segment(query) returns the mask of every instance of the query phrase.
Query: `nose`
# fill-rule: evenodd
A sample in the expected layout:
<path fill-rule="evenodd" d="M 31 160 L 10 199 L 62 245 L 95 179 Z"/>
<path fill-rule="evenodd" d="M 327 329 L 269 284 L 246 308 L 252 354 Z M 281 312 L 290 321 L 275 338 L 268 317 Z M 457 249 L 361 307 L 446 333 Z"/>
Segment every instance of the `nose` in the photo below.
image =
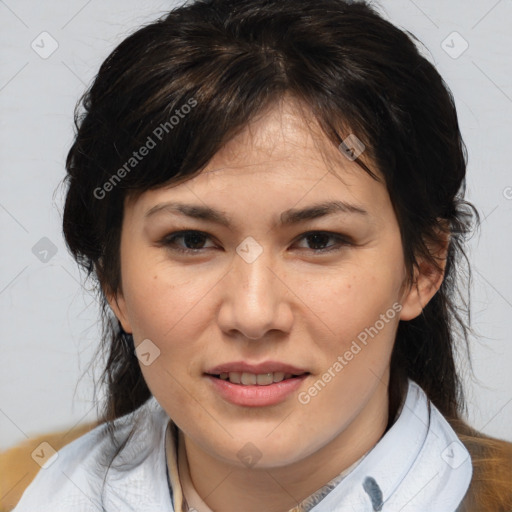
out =
<path fill-rule="evenodd" d="M 231 336 L 237 335 L 242 339 L 247 339 L 253 341 L 267 339 L 270 331 L 280 331 L 286 333 L 290 331 L 293 320 L 292 306 L 291 301 L 294 295 L 282 275 L 282 271 L 268 252 L 264 250 L 254 261 L 235 254 L 231 269 L 223 280 L 221 304 L 218 315 L 218 323 L 223 332 Z"/>

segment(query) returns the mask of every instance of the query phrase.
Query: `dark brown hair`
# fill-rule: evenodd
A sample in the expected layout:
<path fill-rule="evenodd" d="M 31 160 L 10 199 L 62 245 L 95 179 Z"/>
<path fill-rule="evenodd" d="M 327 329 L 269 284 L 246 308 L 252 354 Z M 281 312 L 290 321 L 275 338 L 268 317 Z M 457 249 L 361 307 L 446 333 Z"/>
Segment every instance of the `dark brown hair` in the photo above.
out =
<path fill-rule="evenodd" d="M 443 283 L 418 318 L 400 323 L 391 360 L 390 424 L 403 400 L 408 377 L 418 383 L 445 417 L 457 422 L 464 411 L 464 398 L 454 359 L 456 349 L 468 353 L 470 268 L 463 247 L 480 215 L 464 198 L 467 156 L 451 91 L 432 64 L 418 51 L 416 38 L 385 20 L 367 1 L 329 0 L 199 0 L 176 9 L 127 37 L 107 58 L 76 110 L 76 137 L 67 157 L 67 192 L 63 222 L 64 235 L 70 251 L 89 276 L 97 278 L 103 309 L 103 341 L 107 356 L 104 378 L 108 394 L 104 418 L 108 422 L 141 406 L 150 396 L 134 353 L 133 339 L 110 314 L 104 291 L 121 291 L 120 260 L 120 237 L 125 197 L 197 176 L 218 150 L 254 117 L 288 94 L 310 110 L 328 139 L 337 146 L 352 132 L 366 145 L 365 153 L 384 178 L 398 220 L 410 283 L 419 258 L 438 266 L 429 246 L 439 245 L 448 232 L 450 237 Z M 126 167 L 135 150 L 148 144 L 149 137 L 156 143 L 145 157 Z M 357 158 L 362 170 L 377 178 L 372 171 Z M 185 114 L 182 106 L 194 104 Z M 180 116 L 178 124 L 171 121 L 172 116 Z"/>

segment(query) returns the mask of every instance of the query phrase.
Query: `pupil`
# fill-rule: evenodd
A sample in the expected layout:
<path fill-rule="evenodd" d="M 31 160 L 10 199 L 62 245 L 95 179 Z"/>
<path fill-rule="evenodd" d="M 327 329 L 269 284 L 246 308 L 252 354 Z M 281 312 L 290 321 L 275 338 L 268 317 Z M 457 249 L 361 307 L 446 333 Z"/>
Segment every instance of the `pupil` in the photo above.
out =
<path fill-rule="evenodd" d="M 322 246 L 326 244 L 322 243 L 322 236 L 325 242 L 326 237 L 328 240 L 328 235 L 324 234 L 312 234 L 314 235 L 309 235 L 307 238 L 309 243 L 312 238 L 313 240 L 313 245 L 321 244 Z M 313 249 L 317 249 L 317 247 L 312 247 Z M 319 243 L 318 238 L 320 238 L 320 242 Z"/>
<path fill-rule="evenodd" d="M 185 240 L 187 241 L 186 246 L 187 244 L 187 248 L 196 249 L 201 247 L 188 247 L 190 245 L 194 245 L 197 243 L 202 246 L 201 241 L 204 243 L 204 235 L 198 234 L 196 234 L 192 233 L 194 234 L 189 234 L 185 235 Z M 192 244 L 188 243 L 192 238 Z"/>

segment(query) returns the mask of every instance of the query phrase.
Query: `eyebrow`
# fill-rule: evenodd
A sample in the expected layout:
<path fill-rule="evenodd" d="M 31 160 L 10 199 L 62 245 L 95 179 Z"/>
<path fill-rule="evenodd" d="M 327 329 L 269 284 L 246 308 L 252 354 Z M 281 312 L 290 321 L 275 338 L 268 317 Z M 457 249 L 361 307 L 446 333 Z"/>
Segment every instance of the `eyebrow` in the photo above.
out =
<path fill-rule="evenodd" d="M 360 206 L 337 200 L 333 201 L 314 204 L 302 209 L 290 209 L 283 212 L 280 217 L 280 226 L 287 226 L 326 216 L 340 213 L 347 214 L 355 214 L 363 216 L 369 216 L 368 212 Z M 156 205 L 151 208 L 145 213 L 144 218 L 146 219 L 162 211 L 170 211 L 174 213 L 181 214 L 193 218 L 214 223 L 230 228 L 231 222 L 227 215 L 223 212 L 204 205 L 197 205 L 172 202 L 164 202 Z"/>

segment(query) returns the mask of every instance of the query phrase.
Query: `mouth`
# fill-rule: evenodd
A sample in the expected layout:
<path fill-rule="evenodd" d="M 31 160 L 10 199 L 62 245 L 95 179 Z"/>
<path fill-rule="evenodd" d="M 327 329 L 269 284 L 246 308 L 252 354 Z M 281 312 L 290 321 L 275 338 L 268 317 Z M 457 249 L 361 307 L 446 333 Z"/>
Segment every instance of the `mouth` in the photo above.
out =
<path fill-rule="evenodd" d="M 243 386 L 267 386 L 284 381 L 301 378 L 311 374 L 308 372 L 303 372 L 295 374 L 280 372 L 272 372 L 257 374 L 246 372 L 223 372 L 218 374 L 214 374 L 206 373 L 205 375 L 235 384 Z"/>
<path fill-rule="evenodd" d="M 205 373 L 204 375 L 215 394 L 228 402 L 237 406 L 248 407 L 263 407 L 276 405 L 285 401 L 300 389 L 310 374 L 309 372 L 303 372 L 299 374 L 287 373 L 277 371 L 265 373 L 257 373 L 231 371 L 218 373 Z"/>

